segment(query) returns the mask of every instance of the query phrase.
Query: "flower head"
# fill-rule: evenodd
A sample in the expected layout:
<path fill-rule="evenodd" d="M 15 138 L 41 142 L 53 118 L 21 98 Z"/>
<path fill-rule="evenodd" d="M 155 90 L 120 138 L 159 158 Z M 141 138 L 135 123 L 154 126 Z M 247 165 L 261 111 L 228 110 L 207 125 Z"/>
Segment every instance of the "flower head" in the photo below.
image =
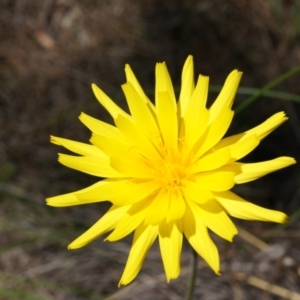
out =
<path fill-rule="evenodd" d="M 238 231 L 229 216 L 250 220 L 258 220 L 284 223 L 288 217 L 282 212 L 266 209 L 250 203 L 230 191 L 234 185 L 255 180 L 267 174 L 295 163 L 294 158 L 282 157 L 267 161 L 255 163 L 237 162 L 259 145 L 260 141 L 287 119 L 282 111 L 277 113 L 258 126 L 243 133 L 223 138 L 232 120 L 234 114 L 231 108 L 242 73 L 235 70 L 230 73 L 218 97 L 209 109 L 206 108 L 209 78 L 200 75 L 195 87 L 194 82 L 193 58 L 189 55 L 183 67 L 181 92 L 177 103 L 171 80 L 165 63 L 156 64 L 155 106 L 147 97 L 128 64 L 125 68 L 127 82 L 122 86 L 130 111 L 130 115 L 116 105 L 103 91 L 93 83 L 92 88 L 96 97 L 113 118 L 115 126 L 102 122 L 83 113 L 79 116 L 80 121 L 92 131 L 91 145 L 52 136 L 51 142 L 64 147 L 80 156 L 59 154 L 59 162 L 68 167 L 99 177 L 106 178 L 85 189 L 47 199 L 48 205 L 62 207 L 105 201 L 109 201 L 113 204 L 106 214 L 88 230 L 69 245 L 69 250 L 82 247 L 106 232 L 111 232 L 105 240 L 116 241 L 134 232 L 133 241 L 125 269 L 120 281 L 120 285 L 128 284 L 136 277 L 151 245 L 158 237 L 165 272 L 168 281 L 177 277 L 180 272 L 180 259 L 183 234 L 195 250 L 215 272 L 219 274 L 219 258 L 217 249 L 208 232 L 208 228 L 230 242 Z"/>

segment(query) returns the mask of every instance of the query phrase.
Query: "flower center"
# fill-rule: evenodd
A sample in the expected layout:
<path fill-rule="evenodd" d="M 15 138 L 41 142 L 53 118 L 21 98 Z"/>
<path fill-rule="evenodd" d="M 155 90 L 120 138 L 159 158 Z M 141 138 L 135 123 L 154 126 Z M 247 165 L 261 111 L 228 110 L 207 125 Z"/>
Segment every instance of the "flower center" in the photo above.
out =
<path fill-rule="evenodd" d="M 162 188 L 170 189 L 181 186 L 182 180 L 186 177 L 187 161 L 178 153 L 163 151 L 163 163 L 155 164 L 155 178 L 159 181 Z"/>
<path fill-rule="evenodd" d="M 162 167 L 161 172 L 161 184 L 165 187 L 169 188 L 171 187 L 180 186 L 181 182 L 181 181 L 185 176 L 184 167 L 180 164 L 174 163 L 170 163 L 166 162 Z"/>

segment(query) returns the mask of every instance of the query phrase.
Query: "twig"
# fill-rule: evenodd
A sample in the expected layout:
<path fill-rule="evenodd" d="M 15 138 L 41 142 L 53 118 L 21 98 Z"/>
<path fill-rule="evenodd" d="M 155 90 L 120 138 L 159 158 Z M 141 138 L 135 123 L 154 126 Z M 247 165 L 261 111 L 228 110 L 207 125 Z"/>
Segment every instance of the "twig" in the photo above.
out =
<path fill-rule="evenodd" d="M 268 244 L 267 244 L 260 239 L 253 235 L 247 231 L 240 227 L 238 227 L 239 235 L 242 238 L 249 243 L 253 245 L 260 250 L 264 251 L 267 247 L 268 249 Z"/>
<path fill-rule="evenodd" d="M 243 281 L 250 285 L 265 291 L 274 295 L 279 296 L 285 299 L 294 300 L 300 300 L 300 294 L 289 290 L 282 287 L 274 284 L 270 284 L 270 283 L 264 280 L 258 278 L 254 276 L 248 276 L 247 274 L 240 272 L 235 272 L 237 273 L 233 273 L 233 277 L 239 281 Z"/>

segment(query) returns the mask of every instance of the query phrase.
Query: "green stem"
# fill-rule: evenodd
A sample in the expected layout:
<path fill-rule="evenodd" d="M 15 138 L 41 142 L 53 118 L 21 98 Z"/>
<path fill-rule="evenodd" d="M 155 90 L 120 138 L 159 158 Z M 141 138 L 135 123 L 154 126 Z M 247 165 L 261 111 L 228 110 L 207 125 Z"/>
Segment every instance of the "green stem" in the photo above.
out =
<path fill-rule="evenodd" d="M 195 282 L 197 270 L 197 261 L 198 255 L 194 249 L 192 249 L 192 261 L 191 272 L 190 279 L 187 292 L 185 298 L 185 300 L 192 300 L 193 296 L 194 289 L 195 285 Z"/>
<path fill-rule="evenodd" d="M 248 98 L 235 109 L 236 114 L 237 113 L 241 111 L 253 102 L 258 98 L 264 94 L 264 92 L 265 92 L 273 88 L 274 87 L 300 71 L 300 66 L 297 67 L 291 70 L 276 78 L 272 81 L 263 87 L 258 91 Z"/>

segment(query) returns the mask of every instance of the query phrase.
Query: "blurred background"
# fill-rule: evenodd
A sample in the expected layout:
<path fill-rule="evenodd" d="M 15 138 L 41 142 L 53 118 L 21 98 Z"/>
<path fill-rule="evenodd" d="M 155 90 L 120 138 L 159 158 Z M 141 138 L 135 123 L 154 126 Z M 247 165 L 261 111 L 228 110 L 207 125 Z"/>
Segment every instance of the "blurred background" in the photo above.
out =
<path fill-rule="evenodd" d="M 140 274 L 132 285 L 118 290 L 117 285 L 124 267 L 131 241 L 131 236 L 117 243 L 104 242 L 101 238 L 81 250 L 67 251 L 67 245 L 96 221 L 110 206 L 105 203 L 69 208 L 54 208 L 45 206 L 45 198 L 79 189 L 96 182 L 97 178 L 68 169 L 57 162 L 57 153 L 66 151 L 49 143 L 49 134 L 85 142 L 89 141 L 90 133 L 77 119 L 81 111 L 108 122 L 113 122 L 93 95 L 89 84 L 96 83 L 121 106 L 126 107 L 120 85 L 125 82 L 124 65 L 129 62 L 149 97 L 153 99 L 155 62 L 166 61 L 174 86 L 179 91 L 183 63 L 189 54 L 194 55 L 195 73 L 210 76 L 210 103 L 214 100 L 227 75 L 234 69 L 242 70 L 244 74 L 234 107 L 238 107 L 255 92 L 275 79 L 300 65 L 300 2 L 296 0 L 226 0 L 159 0 L 81 0 L 0 0 L 0 246 L 0 299 L 56 300 L 117 299 L 183 299 L 189 277 L 190 249 L 187 245 L 183 248 L 181 276 L 167 285 L 157 244 L 151 249 Z M 230 244 L 214 236 L 220 250 L 223 276 L 218 277 L 199 259 L 195 299 L 291 299 L 300 299 L 300 244 L 299 167 L 294 165 L 255 182 L 237 187 L 236 191 L 245 198 L 264 207 L 281 210 L 292 216 L 288 227 L 234 220 L 240 227 L 240 235 Z M 299 160 L 300 134 L 300 83 L 300 74 L 295 74 L 273 88 L 280 93 L 268 92 L 236 115 L 229 133 L 238 133 L 257 125 L 278 111 L 285 111 L 289 117 L 288 121 L 269 136 L 245 161 L 258 161 L 272 159 L 279 156 L 292 156 Z"/>

